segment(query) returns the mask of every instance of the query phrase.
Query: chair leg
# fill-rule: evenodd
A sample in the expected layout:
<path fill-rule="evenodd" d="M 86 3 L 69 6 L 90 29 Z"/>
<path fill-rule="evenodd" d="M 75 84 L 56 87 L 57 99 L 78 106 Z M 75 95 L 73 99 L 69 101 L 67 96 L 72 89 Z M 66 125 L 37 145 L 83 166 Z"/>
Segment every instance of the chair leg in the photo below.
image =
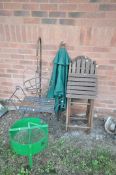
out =
<path fill-rule="evenodd" d="M 68 126 L 70 122 L 70 108 L 71 106 L 70 105 L 71 99 L 67 99 L 67 104 L 66 117 L 66 132 L 68 130 Z"/>
<path fill-rule="evenodd" d="M 88 127 L 92 128 L 93 120 L 93 110 L 94 104 L 94 100 L 90 100 L 89 98 L 88 102 L 89 104 L 87 110 L 88 115 L 87 113 L 88 123 Z"/>
<path fill-rule="evenodd" d="M 59 110 L 57 113 L 56 111 L 56 115 L 55 113 L 57 120 L 58 121 L 59 121 L 61 113 Z"/>
<path fill-rule="evenodd" d="M 87 126 L 90 127 L 89 124 L 89 122 L 90 118 L 89 120 L 90 114 L 90 100 L 88 98 L 87 105 L 87 109 L 86 113 L 87 121 Z"/>
<path fill-rule="evenodd" d="M 94 127 L 93 126 L 93 114 L 94 104 L 94 100 L 91 100 L 90 104 L 91 103 L 90 116 L 90 128 Z"/>

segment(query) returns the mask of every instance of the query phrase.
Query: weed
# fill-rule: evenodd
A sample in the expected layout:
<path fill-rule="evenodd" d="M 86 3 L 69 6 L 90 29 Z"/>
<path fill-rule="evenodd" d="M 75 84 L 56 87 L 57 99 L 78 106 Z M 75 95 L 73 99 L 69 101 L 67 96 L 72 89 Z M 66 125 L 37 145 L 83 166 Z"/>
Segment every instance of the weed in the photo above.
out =
<path fill-rule="evenodd" d="M 20 170 L 20 172 L 16 175 L 29 175 L 29 171 L 27 169 L 25 170 L 22 166 Z"/>
<path fill-rule="evenodd" d="M 99 146 L 97 146 L 90 150 L 85 150 L 87 149 L 78 146 L 78 141 L 76 145 L 75 140 L 65 139 L 60 139 L 55 141 L 51 141 L 47 150 L 33 157 L 33 166 L 32 170 L 24 169 L 23 164 L 27 163 L 27 160 L 23 157 L 17 155 L 11 151 L 9 147 L 4 147 L 2 143 L 0 145 L 0 169 L 1 167 L 0 175 L 38 175 L 36 174 L 43 175 L 95 175 L 101 175 L 99 174 L 108 175 L 115 175 L 116 173 L 116 160 L 115 158 L 116 154 L 114 154 L 110 151 Z"/>

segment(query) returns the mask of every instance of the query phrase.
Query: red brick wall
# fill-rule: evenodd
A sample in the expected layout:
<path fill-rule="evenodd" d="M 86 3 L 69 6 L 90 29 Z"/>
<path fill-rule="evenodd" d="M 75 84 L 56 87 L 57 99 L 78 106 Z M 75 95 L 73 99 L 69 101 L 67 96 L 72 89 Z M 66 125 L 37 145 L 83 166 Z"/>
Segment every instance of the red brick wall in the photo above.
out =
<path fill-rule="evenodd" d="M 95 103 L 95 107 L 96 111 L 101 111 L 116 115 L 116 0 L 0 0 L 0 99 L 8 98 L 17 84 L 22 84 L 22 77 L 24 70 L 28 68 L 29 66 L 34 68 L 36 63 L 35 52 L 35 44 L 39 36 L 43 37 L 42 38 L 43 52 L 43 59 L 44 67 L 46 64 L 49 70 L 51 69 L 52 61 L 59 46 L 59 44 L 62 40 L 66 42 L 68 51 L 72 59 L 78 55 L 85 55 L 90 57 L 94 60 L 96 60 L 99 66 L 98 71 L 98 96 Z"/>

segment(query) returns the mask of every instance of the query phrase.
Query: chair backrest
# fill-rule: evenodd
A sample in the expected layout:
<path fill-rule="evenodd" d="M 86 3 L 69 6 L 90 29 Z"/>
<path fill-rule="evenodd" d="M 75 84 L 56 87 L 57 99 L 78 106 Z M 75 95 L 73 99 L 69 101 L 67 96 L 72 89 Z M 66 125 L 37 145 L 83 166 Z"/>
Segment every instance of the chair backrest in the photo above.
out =
<path fill-rule="evenodd" d="M 67 98 L 87 99 L 94 99 L 96 97 L 97 85 L 96 68 L 96 62 L 91 60 L 91 59 L 84 56 L 79 56 L 75 58 L 70 64 L 68 77 L 67 90 Z"/>

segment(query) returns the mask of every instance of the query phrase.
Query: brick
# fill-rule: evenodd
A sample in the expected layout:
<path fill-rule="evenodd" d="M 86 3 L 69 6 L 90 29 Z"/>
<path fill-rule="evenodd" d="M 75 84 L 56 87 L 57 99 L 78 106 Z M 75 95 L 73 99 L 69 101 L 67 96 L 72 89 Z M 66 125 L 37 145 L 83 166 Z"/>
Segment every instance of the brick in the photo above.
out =
<path fill-rule="evenodd" d="M 39 4 L 29 4 L 25 3 L 27 4 L 23 4 L 22 8 L 25 10 L 39 10 L 40 8 Z"/>
<path fill-rule="evenodd" d="M 9 78 L 12 76 L 9 74 L 0 74 L 0 77 L 7 78 L 5 77 Z"/>
<path fill-rule="evenodd" d="M 115 68 L 113 66 L 107 65 L 101 65 L 100 64 L 99 69 L 108 70 L 113 70 Z"/>
<path fill-rule="evenodd" d="M 111 39 L 111 46 L 116 46 L 116 29 L 113 33 L 113 35 Z"/>
<path fill-rule="evenodd" d="M 21 48 L 23 49 L 18 49 L 16 53 L 18 52 L 19 53 L 23 55 L 28 54 L 26 55 L 31 55 L 32 54 L 33 56 L 33 51 L 29 49 L 25 49 Z M 28 41 L 28 40 L 27 39 L 27 41 Z"/>
<path fill-rule="evenodd" d="M 66 13 L 64 12 L 49 12 L 49 17 L 56 17 L 54 18 L 61 17 L 65 17 L 66 15 Z"/>
<path fill-rule="evenodd" d="M 49 0 L 50 3 L 66 3 L 66 0 Z"/>
<path fill-rule="evenodd" d="M 40 31 L 37 29 L 39 28 L 38 25 L 33 25 L 32 35 L 34 43 L 36 43 L 37 39 L 37 36 L 40 36 Z M 37 17 L 37 19 L 38 19 L 38 18 Z"/>
<path fill-rule="evenodd" d="M 45 45 L 43 46 L 43 50 L 56 50 L 57 48 L 57 46 L 56 45 L 52 45 L 48 44 L 50 45 Z"/>
<path fill-rule="evenodd" d="M 116 1 L 114 0 L 110 0 L 111 3 L 116 3 Z"/>
<path fill-rule="evenodd" d="M 101 47 L 95 47 L 94 46 L 93 51 L 98 52 L 103 52 L 101 53 L 105 52 L 109 52 L 109 48 Z"/>
<path fill-rule="evenodd" d="M 87 0 L 49 0 L 50 3 L 87 3 L 89 1 Z"/>
<path fill-rule="evenodd" d="M 11 41 L 15 41 L 13 42 L 17 41 L 16 34 L 16 26 L 12 25 L 10 27 L 11 39 Z"/>
<path fill-rule="evenodd" d="M 100 10 L 107 11 L 116 11 L 116 4 L 101 4 L 99 7 Z"/>
<path fill-rule="evenodd" d="M 0 40 L 3 41 L 5 40 L 5 32 L 4 28 L 2 24 L 0 24 Z"/>
<path fill-rule="evenodd" d="M 0 16 L 11 16 L 12 15 L 12 11 L 6 10 L 0 10 Z"/>
<path fill-rule="evenodd" d="M 88 3 L 88 0 L 68 0 L 68 3 Z"/>
<path fill-rule="evenodd" d="M 35 17 L 47 17 L 48 15 L 48 13 L 44 11 L 32 11 L 32 16 Z"/>
<path fill-rule="evenodd" d="M 93 4 L 85 3 L 87 4 L 82 3 L 84 4 L 79 4 L 77 10 L 77 11 L 88 12 L 95 12 L 99 10 L 99 8 L 98 4 Z"/>
<path fill-rule="evenodd" d="M 116 64 L 116 60 L 110 60 L 111 65 L 112 64 Z"/>
<path fill-rule="evenodd" d="M 93 12 L 95 13 L 91 12 L 70 12 L 69 15 L 69 17 L 74 18 L 87 18 L 85 19 L 90 18 L 105 18 L 106 17 L 104 12 L 98 13 L 100 12 Z"/>
<path fill-rule="evenodd" d="M 23 60 L 33 60 L 34 61 L 35 60 L 36 62 L 36 56 L 31 56 L 33 55 L 29 56 L 31 55 L 24 55 Z"/>
<path fill-rule="evenodd" d="M 19 75 L 13 74 L 12 77 L 18 79 L 16 78 L 20 78 L 23 79 L 23 75 Z"/>
<path fill-rule="evenodd" d="M 13 0 L 0 0 L 0 2 L 11 2 Z"/>
<path fill-rule="evenodd" d="M 32 26 L 26 26 L 26 31 L 27 41 L 30 42 L 32 41 Z M 27 49 L 28 49 L 28 48 L 27 47 Z"/>
<path fill-rule="evenodd" d="M 14 11 L 14 16 L 30 16 L 30 15 L 29 11 L 25 11 L 21 10 L 19 11 Z"/>
<path fill-rule="evenodd" d="M 104 18 L 106 17 L 104 12 L 99 12 L 101 13 L 97 12 L 91 13 L 92 12 L 88 13 L 85 13 L 83 16 L 83 17 L 88 18 L 101 18 L 99 19 Z"/>
<path fill-rule="evenodd" d="M 116 19 L 116 12 L 115 11 L 113 12 L 107 12 L 109 13 L 105 12 L 105 17 L 107 18 Z"/>
<path fill-rule="evenodd" d="M 57 23 L 57 19 L 55 19 L 43 18 L 42 21 L 43 24 L 56 24 Z"/>
<path fill-rule="evenodd" d="M 10 87 L 14 84 L 12 82 L 8 81 L 2 81 L 2 83 L 4 86 L 8 86 Z"/>
<path fill-rule="evenodd" d="M 26 34 L 26 30 L 25 26 L 22 25 L 22 41 L 25 42 L 27 41 Z"/>
<path fill-rule="evenodd" d="M 10 33 L 9 26 L 7 25 L 4 26 L 5 31 L 5 35 L 6 41 L 10 41 Z"/>
<path fill-rule="evenodd" d="M 16 25 L 16 34 L 17 42 L 20 42 L 21 40 L 21 34 L 20 25 Z"/>
<path fill-rule="evenodd" d="M 94 3 L 99 2 L 99 0 L 90 0 L 88 1 Z"/>
<path fill-rule="evenodd" d="M 33 18 L 28 17 L 23 19 L 25 25 L 26 24 L 40 24 L 40 19 L 36 18 L 33 17 Z"/>
<path fill-rule="evenodd" d="M 47 0 L 31 0 L 31 2 L 35 2 L 42 3 L 47 3 L 49 1 Z"/>
<path fill-rule="evenodd" d="M 40 4 L 40 9 L 46 11 L 56 11 L 57 9 L 57 4 Z"/>
<path fill-rule="evenodd" d="M 82 17 L 86 14 L 83 12 L 69 12 L 69 17 L 73 18 L 77 18 Z"/>
<path fill-rule="evenodd" d="M 108 104 L 112 104 L 115 103 L 111 100 L 104 100 L 100 102 Z"/>
<path fill-rule="evenodd" d="M 23 23 L 23 18 L 22 18 L 19 16 L 15 17 L 17 16 L 11 16 L 10 19 L 6 17 L 4 17 L 5 19 L 4 18 L 5 22 L 3 22 L 10 25 L 11 24 L 19 24 Z"/>
<path fill-rule="evenodd" d="M 0 16 L 0 24 L 2 24 L 6 23 L 6 20 L 7 22 L 6 16 Z"/>
<path fill-rule="evenodd" d="M 21 2 L 29 2 L 29 0 L 11 0 L 9 1 Z M 6 0 L 6 1 L 7 1 L 8 0 Z"/>
<path fill-rule="evenodd" d="M 3 3 L 0 3 L 0 9 L 3 9 Z"/>
<path fill-rule="evenodd" d="M 22 4 L 20 3 L 4 3 L 4 9 L 8 9 L 21 10 L 22 8 Z"/>
<path fill-rule="evenodd" d="M 94 26 L 99 27 L 97 26 L 101 27 L 99 26 L 106 27 L 111 27 L 111 28 L 116 26 L 116 20 L 114 19 L 109 20 L 107 19 L 100 19 L 102 20 L 95 19 L 97 20 L 93 20 Z"/>
<path fill-rule="evenodd" d="M 1 67 L 0 72 L 1 73 L 5 73 L 6 72 L 4 68 L 2 69 Z M 2 83 L 1 82 L 1 84 L 2 84 Z"/>
<path fill-rule="evenodd" d="M 77 9 L 77 4 L 69 4 L 63 3 L 65 4 L 59 4 L 59 9 L 62 11 L 76 11 Z"/>
<path fill-rule="evenodd" d="M 28 65 L 26 64 L 33 65 L 33 61 L 26 60 L 22 60 L 21 59 L 20 64 L 25 64 Z"/>
<path fill-rule="evenodd" d="M 72 19 L 59 19 L 59 23 L 63 25 L 74 25 L 75 23 L 76 22 Z"/>
<path fill-rule="evenodd" d="M 24 66 L 22 65 L 13 65 L 13 68 L 18 69 L 24 69 Z"/>
<path fill-rule="evenodd" d="M 7 73 L 18 73 L 18 70 L 12 69 L 7 69 Z"/>
<path fill-rule="evenodd" d="M 91 35 L 92 29 L 91 27 L 86 28 L 84 27 L 81 28 L 80 37 L 80 43 L 81 45 L 85 45 L 90 44 L 91 39 Z"/>

